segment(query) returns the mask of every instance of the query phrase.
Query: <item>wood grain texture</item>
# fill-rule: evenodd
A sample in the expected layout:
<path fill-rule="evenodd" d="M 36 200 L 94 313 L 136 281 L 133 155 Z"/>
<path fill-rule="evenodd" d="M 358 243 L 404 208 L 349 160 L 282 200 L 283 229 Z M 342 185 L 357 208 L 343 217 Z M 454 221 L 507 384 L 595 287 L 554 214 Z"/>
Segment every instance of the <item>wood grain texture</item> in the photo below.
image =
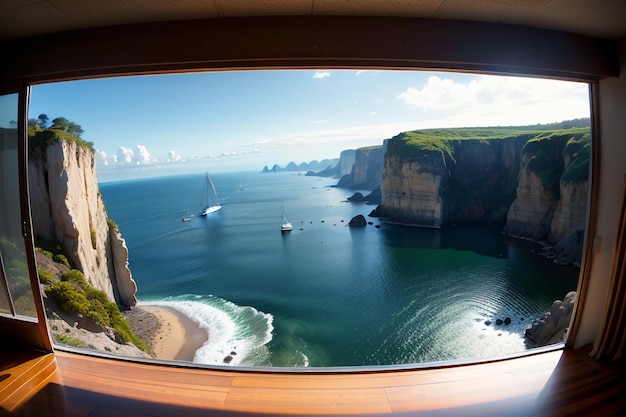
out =
<path fill-rule="evenodd" d="M 626 377 L 623 369 L 594 361 L 587 356 L 587 351 L 565 349 L 495 362 L 433 369 L 394 370 L 365 372 L 283 373 L 218 370 L 181 367 L 170 364 L 146 364 L 58 351 L 54 354 L 40 355 L 21 353 L 5 353 L 0 358 L 0 413 L 21 416 L 74 416 L 78 417 L 119 416 L 126 417 L 219 415 L 230 416 L 275 415 L 395 415 L 460 416 L 616 416 L 626 412 Z"/>
<path fill-rule="evenodd" d="M 589 81 L 619 74 L 615 42 L 568 33 L 512 25 L 401 17 L 357 16 L 265 16 L 135 24 L 59 33 L 0 44 L 5 56 L 12 56 L 0 69 L 0 81 L 22 80 L 31 83 L 98 76 L 203 70 L 309 68 L 349 68 L 454 70 L 506 74 L 530 75 Z"/>

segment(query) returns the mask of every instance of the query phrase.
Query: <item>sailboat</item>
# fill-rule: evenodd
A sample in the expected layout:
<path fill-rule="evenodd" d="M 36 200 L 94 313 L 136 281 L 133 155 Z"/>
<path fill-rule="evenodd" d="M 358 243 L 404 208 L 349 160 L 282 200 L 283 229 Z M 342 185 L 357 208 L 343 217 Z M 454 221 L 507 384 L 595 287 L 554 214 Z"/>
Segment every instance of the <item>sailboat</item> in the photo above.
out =
<path fill-rule="evenodd" d="M 293 227 L 289 220 L 288 220 L 284 211 L 284 208 L 282 214 L 282 219 L 281 232 L 289 232 L 293 230 Z"/>
<path fill-rule="evenodd" d="M 223 207 L 219 203 L 215 187 L 207 171 L 206 173 L 206 180 L 207 204 L 201 213 L 201 216 L 205 216 L 209 214 L 218 211 Z M 211 205 L 211 198 L 213 197 L 215 201 L 215 205 Z"/>
<path fill-rule="evenodd" d="M 191 218 L 187 216 L 187 210 L 184 210 L 183 213 L 182 220 L 183 222 L 187 222 L 191 221 Z"/>

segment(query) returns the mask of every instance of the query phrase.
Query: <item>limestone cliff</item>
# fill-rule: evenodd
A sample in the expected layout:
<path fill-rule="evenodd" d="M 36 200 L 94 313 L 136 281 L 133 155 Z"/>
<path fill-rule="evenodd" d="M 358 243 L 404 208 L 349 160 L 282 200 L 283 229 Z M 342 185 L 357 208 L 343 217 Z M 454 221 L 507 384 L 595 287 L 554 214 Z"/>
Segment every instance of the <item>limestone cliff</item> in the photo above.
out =
<path fill-rule="evenodd" d="M 349 150 L 345 150 L 340 153 L 340 158 L 339 162 L 340 174 L 342 176 L 350 174 L 355 163 L 356 159 L 356 150 L 351 149 Z"/>
<path fill-rule="evenodd" d="M 580 261 L 585 223 L 587 201 L 589 154 L 589 128 L 580 128 L 547 132 L 535 130 L 525 131 L 502 128 L 474 129 L 448 129 L 405 132 L 389 140 L 384 162 L 381 205 L 371 214 L 394 222 L 429 227 L 442 227 L 460 222 L 477 221 L 497 222 L 503 225 L 505 233 L 527 239 L 547 242 L 551 245 L 548 255 L 565 264 Z"/>
<path fill-rule="evenodd" d="M 405 132 L 390 140 L 384 162 L 384 172 L 382 184 L 382 201 L 375 214 L 392 221 L 428 227 L 440 227 L 460 222 L 479 221 L 504 222 L 509 207 L 515 196 L 516 179 L 519 168 L 519 158 L 523 145 L 527 139 L 523 136 L 492 138 L 488 140 L 480 137 L 481 132 L 475 131 L 476 138 L 450 139 L 429 133 L 427 139 L 422 132 Z"/>
<path fill-rule="evenodd" d="M 361 148 L 357 149 L 354 155 L 354 161 L 350 173 L 343 176 L 336 186 L 340 187 L 354 189 L 374 190 L 381 185 L 383 174 L 384 158 L 387 146 L 387 141 L 385 140 L 382 146 L 376 146 Z"/>
<path fill-rule="evenodd" d="M 509 211 L 506 224 L 503 230 L 507 234 L 539 241 L 545 241 L 552 246 L 550 256 L 556 258 L 555 262 L 564 264 L 580 262 L 587 207 L 590 135 L 588 129 L 573 129 L 568 131 L 562 131 L 541 135 L 528 141 L 524 148 L 515 200 Z"/>
<path fill-rule="evenodd" d="M 28 168 L 31 211 L 34 234 L 44 239 L 58 241 L 66 252 L 71 266 L 83 272 L 90 285 L 103 291 L 122 308 L 133 307 L 137 302 L 135 295 L 137 289 L 128 266 L 128 252 L 124 240 L 116 229 L 109 226 L 106 211 L 98 187 L 95 169 L 95 157 L 92 150 L 73 141 L 60 140 L 40 146 L 31 147 Z"/>

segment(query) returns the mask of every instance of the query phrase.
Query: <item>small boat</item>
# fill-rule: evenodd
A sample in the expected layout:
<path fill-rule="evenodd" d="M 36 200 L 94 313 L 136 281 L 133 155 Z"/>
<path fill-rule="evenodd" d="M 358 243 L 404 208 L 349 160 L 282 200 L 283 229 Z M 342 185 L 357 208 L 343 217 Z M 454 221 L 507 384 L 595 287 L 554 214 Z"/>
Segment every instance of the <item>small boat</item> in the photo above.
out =
<path fill-rule="evenodd" d="M 200 214 L 201 216 L 205 216 L 209 214 L 218 211 L 223 207 L 219 203 L 215 187 L 207 171 L 206 176 L 206 185 L 207 203 L 205 207 Z M 215 202 L 212 206 L 212 200 L 215 200 Z"/>
<path fill-rule="evenodd" d="M 183 222 L 187 222 L 191 221 L 191 218 L 187 216 L 187 210 L 184 210 L 183 213 L 182 220 Z"/>
<path fill-rule="evenodd" d="M 283 208 L 282 219 L 283 217 L 281 228 L 281 232 L 289 232 L 293 230 L 293 227 L 289 220 L 288 220 L 284 211 L 284 209 Z"/>

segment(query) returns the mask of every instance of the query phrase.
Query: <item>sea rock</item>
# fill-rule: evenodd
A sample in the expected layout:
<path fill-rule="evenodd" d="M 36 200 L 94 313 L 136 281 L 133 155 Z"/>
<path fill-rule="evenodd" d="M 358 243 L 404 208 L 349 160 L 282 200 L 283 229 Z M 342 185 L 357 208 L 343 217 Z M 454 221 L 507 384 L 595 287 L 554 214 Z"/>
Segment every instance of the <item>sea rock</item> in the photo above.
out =
<path fill-rule="evenodd" d="M 353 202 L 365 202 L 365 198 L 362 193 L 358 192 L 357 192 L 352 195 L 352 196 L 347 198 L 348 201 Z"/>
<path fill-rule="evenodd" d="M 348 225 L 352 227 L 365 227 L 367 223 L 366 218 L 362 215 L 357 215 L 351 219 Z"/>
<path fill-rule="evenodd" d="M 562 341 L 564 338 L 568 329 L 577 293 L 573 291 L 568 293 L 562 301 L 558 300 L 554 301 L 549 312 L 547 312 L 540 318 L 534 321 L 530 328 L 526 329 L 525 336 L 528 344 L 533 347 L 549 345 Z"/>
<path fill-rule="evenodd" d="M 381 204 L 382 200 L 382 193 L 380 185 L 379 187 L 375 188 L 371 193 L 366 196 L 365 197 L 365 201 L 366 200 L 368 204 L 377 204 L 375 205 Z"/>

